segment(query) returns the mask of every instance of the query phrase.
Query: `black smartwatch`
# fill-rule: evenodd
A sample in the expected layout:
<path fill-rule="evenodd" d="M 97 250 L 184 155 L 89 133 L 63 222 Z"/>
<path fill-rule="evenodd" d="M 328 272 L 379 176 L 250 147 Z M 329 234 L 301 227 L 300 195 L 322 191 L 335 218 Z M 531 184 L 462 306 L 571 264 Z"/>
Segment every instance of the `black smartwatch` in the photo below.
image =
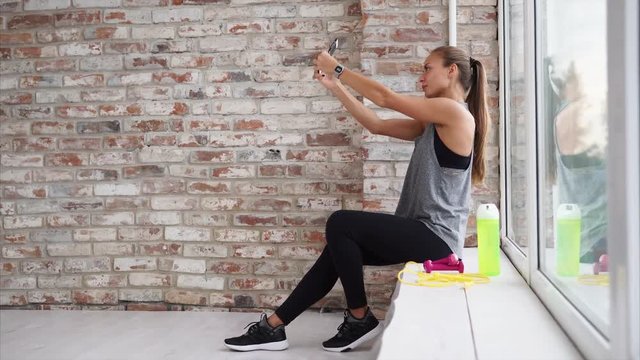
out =
<path fill-rule="evenodd" d="M 334 71 L 335 77 L 339 79 L 339 78 L 342 74 L 344 71 L 344 66 L 340 64 L 338 64 L 334 69 Z"/>

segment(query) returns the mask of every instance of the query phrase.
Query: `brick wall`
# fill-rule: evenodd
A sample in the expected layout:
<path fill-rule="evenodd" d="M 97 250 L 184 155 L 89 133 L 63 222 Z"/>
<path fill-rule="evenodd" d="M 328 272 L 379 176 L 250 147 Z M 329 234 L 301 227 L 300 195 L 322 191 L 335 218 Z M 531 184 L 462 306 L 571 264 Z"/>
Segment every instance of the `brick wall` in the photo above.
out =
<path fill-rule="evenodd" d="M 393 210 L 412 144 L 373 137 L 364 131 L 320 85 L 313 82 L 310 60 L 336 36 L 344 43 L 336 55 L 343 62 L 403 92 L 415 92 L 420 65 L 429 49 L 447 42 L 446 7 L 440 0 L 334 1 L 196 0 L 28 0 L 1 2 L 0 120 L 2 248 L 0 305 L 31 308 L 172 309 L 231 309 L 239 311 L 278 306 L 323 249 L 325 220 L 336 209 Z M 459 1 L 459 43 L 490 68 L 492 113 L 496 119 L 497 47 L 495 0 Z M 367 288 L 372 303 L 382 313 L 393 289 L 396 267 L 365 269 Z M 490 139 L 488 184 L 474 192 L 474 200 L 498 202 L 497 133 L 494 126 Z M 339 285 L 319 305 L 335 300 L 334 306 L 344 305 Z"/>

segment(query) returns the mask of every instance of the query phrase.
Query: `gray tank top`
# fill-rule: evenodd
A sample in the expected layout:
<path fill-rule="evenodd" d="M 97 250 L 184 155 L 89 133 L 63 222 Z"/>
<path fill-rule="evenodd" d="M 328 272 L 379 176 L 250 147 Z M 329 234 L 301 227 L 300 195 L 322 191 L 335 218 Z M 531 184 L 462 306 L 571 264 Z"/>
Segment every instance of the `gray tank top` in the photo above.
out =
<path fill-rule="evenodd" d="M 455 254 L 462 258 L 462 253 L 467 225 L 471 187 L 472 164 L 465 170 L 441 167 L 437 159 L 434 147 L 434 124 L 428 124 L 422 135 L 415 139 L 415 145 L 406 174 L 400 198 L 395 214 L 402 217 L 419 220 L 444 241 Z"/>

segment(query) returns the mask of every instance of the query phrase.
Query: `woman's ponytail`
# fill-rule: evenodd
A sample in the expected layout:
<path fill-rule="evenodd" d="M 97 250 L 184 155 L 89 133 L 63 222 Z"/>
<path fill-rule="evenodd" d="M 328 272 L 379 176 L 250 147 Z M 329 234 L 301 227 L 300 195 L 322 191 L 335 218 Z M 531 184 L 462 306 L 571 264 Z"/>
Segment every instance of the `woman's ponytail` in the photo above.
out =
<path fill-rule="evenodd" d="M 466 101 L 468 105 L 469 109 L 475 120 L 474 149 L 472 179 L 474 184 L 482 183 L 485 174 L 484 151 L 484 147 L 488 128 L 489 118 L 486 102 L 485 90 L 487 86 L 485 71 L 481 62 L 470 57 L 471 77 L 471 86 Z"/>

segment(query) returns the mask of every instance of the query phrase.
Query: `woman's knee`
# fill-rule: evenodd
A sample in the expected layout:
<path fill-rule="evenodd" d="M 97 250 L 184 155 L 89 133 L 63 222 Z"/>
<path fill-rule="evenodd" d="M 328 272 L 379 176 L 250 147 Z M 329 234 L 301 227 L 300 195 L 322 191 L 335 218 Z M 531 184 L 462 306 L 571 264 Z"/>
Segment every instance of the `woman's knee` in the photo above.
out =
<path fill-rule="evenodd" d="M 329 216 L 326 225 L 326 238 L 328 243 L 333 237 L 332 235 L 336 234 L 336 232 L 344 231 L 348 223 L 347 218 L 350 213 L 346 210 L 337 210 Z"/>

